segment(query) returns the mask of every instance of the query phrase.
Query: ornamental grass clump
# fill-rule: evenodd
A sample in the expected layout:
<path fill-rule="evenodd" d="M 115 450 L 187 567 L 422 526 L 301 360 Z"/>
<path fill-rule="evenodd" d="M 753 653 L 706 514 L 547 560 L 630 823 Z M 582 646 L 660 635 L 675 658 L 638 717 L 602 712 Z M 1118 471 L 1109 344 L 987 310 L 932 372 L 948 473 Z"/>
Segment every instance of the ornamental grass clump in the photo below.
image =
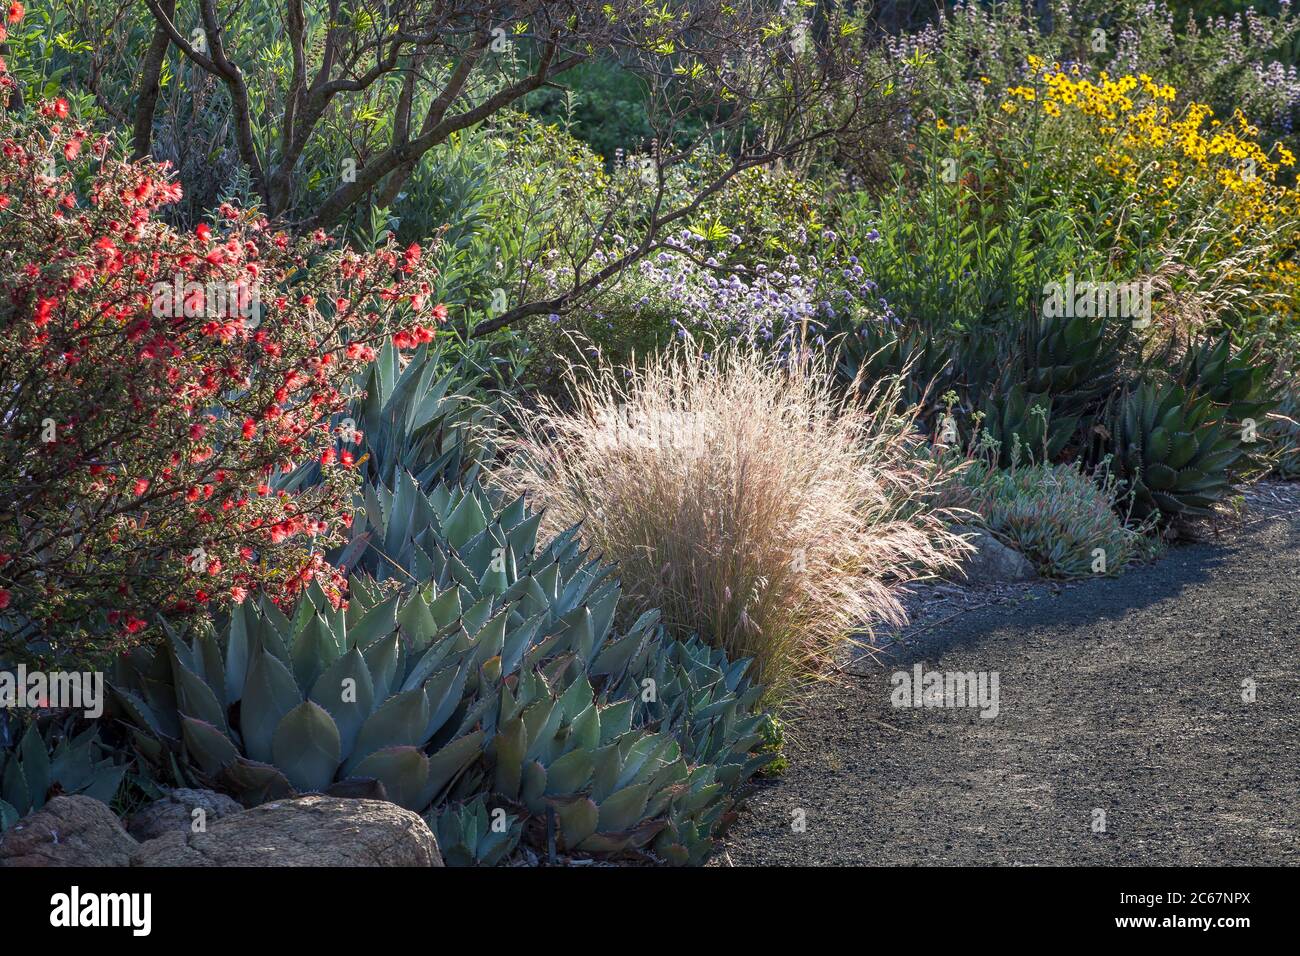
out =
<path fill-rule="evenodd" d="M 711 354 L 689 345 L 654 357 L 641 368 L 569 371 L 569 401 L 517 410 L 521 429 L 495 479 L 506 490 L 529 495 L 553 530 L 582 521 L 585 541 L 616 564 L 634 608 L 661 607 L 667 624 L 680 638 L 696 632 L 735 658 L 751 658 L 772 699 L 781 701 L 826 668 L 845 640 L 876 622 L 901 623 L 906 618 L 896 589 L 902 582 L 952 567 L 963 546 L 930 502 L 940 473 L 915 432 L 911 413 L 897 414 L 886 393 L 898 389 L 896 380 L 883 380 L 863 403 L 837 397 L 820 365 L 783 362 L 735 342 Z"/>

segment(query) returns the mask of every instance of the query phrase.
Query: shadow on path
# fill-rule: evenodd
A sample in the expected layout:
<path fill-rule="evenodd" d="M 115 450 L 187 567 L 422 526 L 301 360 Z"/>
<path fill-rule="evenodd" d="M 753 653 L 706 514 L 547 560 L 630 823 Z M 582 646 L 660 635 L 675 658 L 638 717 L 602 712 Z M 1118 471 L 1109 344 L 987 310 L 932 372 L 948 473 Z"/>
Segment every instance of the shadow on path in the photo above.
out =
<path fill-rule="evenodd" d="M 1230 538 L 1172 550 L 1164 560 L 1122 575 L 963 614 L 854 665 L 857 676 L 818 691 L 798 720 L 785 775 L 760 787 L 727 842 L 731 862 L 744 864 L 1300 864 L 1300 676 L 1300 518 L 1261 522 Z M 892 671 L 910 671 L 918 661 L 927 670 L 998 674 L 999 713 L 987 720 L 972 709 L 891 706 Z"/>

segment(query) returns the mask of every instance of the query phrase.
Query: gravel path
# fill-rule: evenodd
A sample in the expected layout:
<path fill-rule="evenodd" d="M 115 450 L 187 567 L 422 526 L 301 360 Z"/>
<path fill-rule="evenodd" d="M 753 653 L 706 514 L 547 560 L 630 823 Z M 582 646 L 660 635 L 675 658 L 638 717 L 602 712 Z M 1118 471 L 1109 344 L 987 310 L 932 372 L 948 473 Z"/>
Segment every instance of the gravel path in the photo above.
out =
<path fill-rule="evenodd" d="M 1251 520 L 1250 524 L 1223 540 L 1175 548 L 1159 563 L 1066 589 L 1030 588 L 1018 603 L 972 610 L 936 624 L 883 654 L 855 662 L 839 684 L 822 689 L 793 723 L 788 771 L 759 789 L 730 835 L 720 865 L 964 865 L 1300 864 L 1300 517 Z M 919 663 L 929 672 L 998 672 L 999 714 L 987 720 L 971 709 L 893 708 L 891 674 Z M 1256 700 L 1243 702 L 1243 681 L 1254 681 Z M 1104 833 L 1093 830 L 1104 810 Z"/>

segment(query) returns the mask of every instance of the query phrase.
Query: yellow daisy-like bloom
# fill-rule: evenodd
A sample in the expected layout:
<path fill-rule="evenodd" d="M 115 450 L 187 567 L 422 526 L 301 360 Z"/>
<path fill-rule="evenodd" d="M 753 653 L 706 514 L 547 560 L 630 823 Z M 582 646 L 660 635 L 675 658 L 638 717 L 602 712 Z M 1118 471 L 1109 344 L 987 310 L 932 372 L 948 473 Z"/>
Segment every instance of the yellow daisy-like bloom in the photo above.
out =
<path fill-rule="evenodd" d="M 1227 120 L 1219 120 L 1207 104 L 1190 103 L 1180 110 L 1172 107 L 1177 90 L 1145 73 L 1112 77 L 1103 71 L 1094 78 L 1082 77 L 1074 66 L 1068 74 L 1058 67 L 1048 70 L 1039 62 L 1030 64 L 1040 71 L 1040 89 L 1019 85 L 1008 88 L 1001 109 L 1008 115 L 1039 110 L 1054 123 L 1081 124 L 1099 140 L 1094 163 L 1105 175 L 1150 196 L 1157 207 L 1172 210 L 1193 201 L 1195 210 L 1224 209 L 1234 223 L 1253 228 L 1277 221 L 1280 216 L 1296 216 L 1300 193 L 1277 184 L 1278 170 L 1295 165 L 1295 155 L 1280 144 L 1269 154 L 1258 144 L 1259 129 L 1238 109 Z M 1174 204 L 1168 197 L 1185 188 L 1188 194 Z"/>

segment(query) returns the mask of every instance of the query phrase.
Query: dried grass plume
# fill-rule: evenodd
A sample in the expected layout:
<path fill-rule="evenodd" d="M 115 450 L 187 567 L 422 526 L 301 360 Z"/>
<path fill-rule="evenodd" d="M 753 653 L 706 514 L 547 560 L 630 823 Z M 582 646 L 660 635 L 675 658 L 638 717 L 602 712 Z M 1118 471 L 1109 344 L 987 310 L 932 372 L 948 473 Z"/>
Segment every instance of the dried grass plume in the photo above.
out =
<path fill-rule="evenodd" d="M 828 667 L 844 640 L 878 622 L 905 623 L 896 588 L 903 582 L 953 566 L 965 547 L 931 503 L 941 476 L 909 413 L 897 413 L 897 381 L 880 382 L 865 402 L 843 399 L 817 361 L 785 362 L 738 343 L 709 354 L 690 344 L 653 357 L 640 368 L 569 369 L 569 401 L 513 410 L 520 424 L 492 481 L 511 494 L 523 493 L 544 510 L 543 525 L 552 533 L 582 522 L 585 542 L 616 564 L 635 611 L 659 606 L 669 627 L 681 637 L 696 632 L 738 657 L 753 658 L 773 700 L 787 699 Z"/>

